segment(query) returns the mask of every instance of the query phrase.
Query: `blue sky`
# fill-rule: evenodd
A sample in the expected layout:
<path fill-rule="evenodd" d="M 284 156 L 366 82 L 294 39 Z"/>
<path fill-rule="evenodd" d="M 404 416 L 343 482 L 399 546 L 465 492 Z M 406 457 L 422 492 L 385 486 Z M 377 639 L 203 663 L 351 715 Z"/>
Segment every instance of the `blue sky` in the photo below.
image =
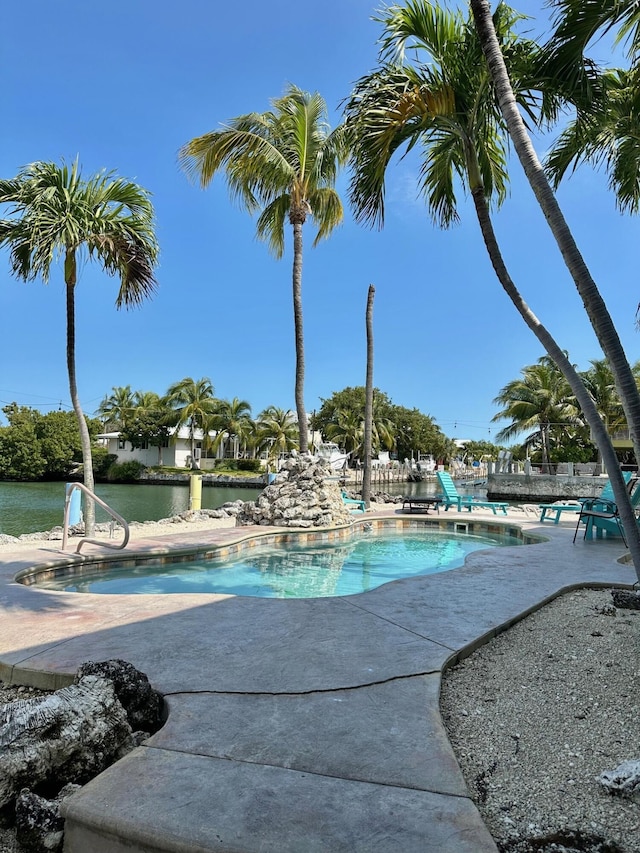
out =
<path fill-rule="evenodd" d="M 81 272 L 76 299 L 78 386 L 84 411 L 91 414 L 114 385 L 161 392 L 185 376 L 211 378 L 218 397 L 248 399 L 255 415 L 270 404 L 294 409 L 294 347 L 291 296 L 291 244 L 278 262 L 255 237 L 255 222 L 231 203 L 222 175 L 205 192 L 192 185 L 178 167 L 177 151 L 185 142 L 244 112 L 265 110 L 289 83 L 324 95 L 334 126 L 353 82 L 375 67 L 379 27 L 371 18 L 379 4 L 370 0 L 326 0 L 321 4 L 280 0 L 233 3 L 187 0 L 178 5 L 160 0 L 112 0 L 107 4 L 70 0 L 23 0 L 3 5 L 0 21 L 5 36 L 0 57 L 3 116 L 0 174 L 7 179 L 32 160 L 79 160 L 86 175 L 107 167 L 152 192 L 161 251 L 158 294 L 140 309 L 115 311 L 116 282 L 88 263 Z M 435 229 L 417 195 L 415 162 L 396 162 L 388 174 L 385 230 L 373 231 L 355 224 L 346 202 L 347 175 L 338 182 L 347 209 L 344 225 L 314 250 L 312 224 L 306 226 L 303 275 L 306 357 L 306 405 L 310 412 L 335 391 L 365 383 L 365 309 L 368 285 L 374 283 L 375 382 L 395 403 L 430 414 L 449 437 L 492 440 L 500 426 L 490 422 L 498 408 L 491 402 L 501 388 L 544 353 L 501 289 L 490 266 L 470 200 L 460 196 L 461 223 L 447 232 Z M 49 285 L 17 283 L 11 276 L 6 251 L 0 254 L 0 400 L 47 409 L 70 406 L 65 360 L 65 313 L 62 269 L 53 269 Z M 511 193 L 494 223 L 511 275 L 530 305 L 581 370 L 601 354 L 584 309 L 516 160 L 511 167 Z M 582 166 L 560 190 L 559 201 L 611 313 L 631 362 L 640 358 L 639 337 L 634 325 L 637 302 L 637 220 L 617 212 L 604 175 Z M 548 29 L 541 2 L 512 3 L 531 16 L 534 34 Z M 538 141 L 539 154 L 549 141 Z"/>

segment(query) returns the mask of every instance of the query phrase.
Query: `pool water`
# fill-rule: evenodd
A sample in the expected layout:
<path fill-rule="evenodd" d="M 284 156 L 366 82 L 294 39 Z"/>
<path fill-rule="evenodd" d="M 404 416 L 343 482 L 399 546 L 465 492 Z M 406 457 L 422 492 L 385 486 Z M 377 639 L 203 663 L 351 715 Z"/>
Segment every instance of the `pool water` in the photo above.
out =
<path fill-rule="evenodd" d="M 149 561 L 134 567 L 117 567 L 110 563 L 101 569 L 88 566 L 86 572 L 40 583 L 38 587 L 75 592 L 115 594 L 216 593 L 271 598 L 305 598 L 339 596 L 361 593 L 397 579 L 443 572 L 461 566 L 468 554 L 478 550 L 507 545 L 521 545 L 523 540 L 504 536 L 493 537 L 462 534 L 423 532 L 424 533 L 371 535 L 347 544 L 253 549 L 232 560 L 198 560 L 172 563 Z"/>

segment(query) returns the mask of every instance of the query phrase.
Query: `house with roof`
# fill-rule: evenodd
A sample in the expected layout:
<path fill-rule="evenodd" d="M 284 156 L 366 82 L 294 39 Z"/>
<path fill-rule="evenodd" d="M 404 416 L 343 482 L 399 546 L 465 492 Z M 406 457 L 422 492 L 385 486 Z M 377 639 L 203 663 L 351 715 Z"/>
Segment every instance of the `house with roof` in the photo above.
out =
<path fill-rule="evenodd" d="M 96 437 L 98 441 L 111 454 L 116 455 L 118 463 L 136 461 L 148 467 L 161 466 L 192 469 L 192 445 L 191 432 L 189 426 L 183 426 L 178 429 L 170 427 L 168 437 L 162 440 L 160 446 L 144 441 L 135 447 L 123 437 L 119 431 L 101 433 Z M 194 432 L 193 451 L 195 466 L 204 470 L 212 470 L 215 466 L 216 460 L 229 456 L 237 459 L 239 450 L 237 437 L 232 436 L 214 452 L 209 448 L 217 434 L 214 430 L 209 432 L 205 440 L 205 433 L 197 428 Z"/>

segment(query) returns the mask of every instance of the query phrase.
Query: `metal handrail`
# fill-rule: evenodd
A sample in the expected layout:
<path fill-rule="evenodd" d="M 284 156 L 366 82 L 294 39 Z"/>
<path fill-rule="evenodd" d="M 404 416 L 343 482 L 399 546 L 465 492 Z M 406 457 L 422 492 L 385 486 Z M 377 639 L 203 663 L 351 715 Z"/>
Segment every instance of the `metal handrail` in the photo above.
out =
<path fill-rule="evenodd" d="M 74 489 L 78 489 L 82 491 L 99 505 L 116 521 L 124 528 L 124 538 L 122 542 L 117 544 L 110 543 L 103 540 L 84 538 L 80 540 L 76 549 L 76 553 L 79 553 L 82 545 L 86 543 L 99 545 L 114 549 L 124 549 L 128 543 L 129 539 L 129 526 L 125 519 L 116 512 L 94 493 L 82 483 L 73 483 L 68 485 L 65 503 L 63 530 L 62 551 L 66 549 L 68 534 L 71 496 Z"/>

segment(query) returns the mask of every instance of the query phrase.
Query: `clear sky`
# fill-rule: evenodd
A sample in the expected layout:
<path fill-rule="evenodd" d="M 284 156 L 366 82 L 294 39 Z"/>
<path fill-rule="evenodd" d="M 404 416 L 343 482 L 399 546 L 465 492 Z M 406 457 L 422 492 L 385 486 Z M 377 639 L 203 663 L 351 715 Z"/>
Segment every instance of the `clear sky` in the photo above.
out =
<path fill-rule="evenodd" d="M 276 261 L 255 237 L 255 221 L 231 203 L 221 174 L 205 192 L 192 185 L 178 167 L 177 152 L 184 143 L 238 114 L 268 109 L 289 83 L 323 94 L 334 126 L 354 80 L 375 68 L 380 27 L 370 19 L 380 3 L 370 0 L 212 2 L 208 0 L 112 0 L 108 4 L 77 0 L 24 0 L 2 4 L 0 64 L 3 115 L 0 175 L 9 179 L 30 161 L 79 159 L 85 176 L 106 167 L 152 191 L 161 253 L 157 295 L 140 309 L 115 311 L 117 284 L 92 263 L 83 268 L 77 290 L 77 352 L 79 393 L 84 410 L 91 415 L 114 385 L 164 393 L 170 384 L 187 376 L 212 379 L 217 397 L 248 399 L 255 416 L 268 405 L 294 409 L 294 357 L 290 234 L 284 259 Z M 306 225 L 303 282 L 306 358 L 306 407 L 311 412 L 336 390 L 365 383 L 365 310 L 368 285 L 374 283 L 375 384 L 396 403 L 431 415 L 450 438 L 493 439 L 499 426 L 491 423 L 499 390 L 544 353 L 501 289 L 490 266 L 470 199 L 459 196 L 461 223 L 445 233 L 433 227 L 417 194 L 415 162 L 401 161 L 388 172 L 385 229 L 375 232 L 354 223 L 346 199 L 347 175 L 338 184 L 347 210 L 343 226 L 313 250 L 313 224 Z M 0 405 L 13 401 L 43 410 L 70 406 L 65 360 L 65 309 L 62 270 L 54 267 L 49 285 L 18 283 L 11 277 L 7 252 L 0 253 Z M 511 194 L 494 222 L 507 264 L 524 297 L 581 370 L 602 355 L 578 295 L 516 160 L 513 160 Z M 637 272 L 638 221 L 617 212 L 604 175 L 582 166 L 560 190 L 559 201 L 611 313 L 631 362 L 640 358 L 640 338 L 634 324 L 639 295 Z M 549 28 L 539 0 L 513 0 L 512 5 L 532 16 L 532 33 Z"/>

